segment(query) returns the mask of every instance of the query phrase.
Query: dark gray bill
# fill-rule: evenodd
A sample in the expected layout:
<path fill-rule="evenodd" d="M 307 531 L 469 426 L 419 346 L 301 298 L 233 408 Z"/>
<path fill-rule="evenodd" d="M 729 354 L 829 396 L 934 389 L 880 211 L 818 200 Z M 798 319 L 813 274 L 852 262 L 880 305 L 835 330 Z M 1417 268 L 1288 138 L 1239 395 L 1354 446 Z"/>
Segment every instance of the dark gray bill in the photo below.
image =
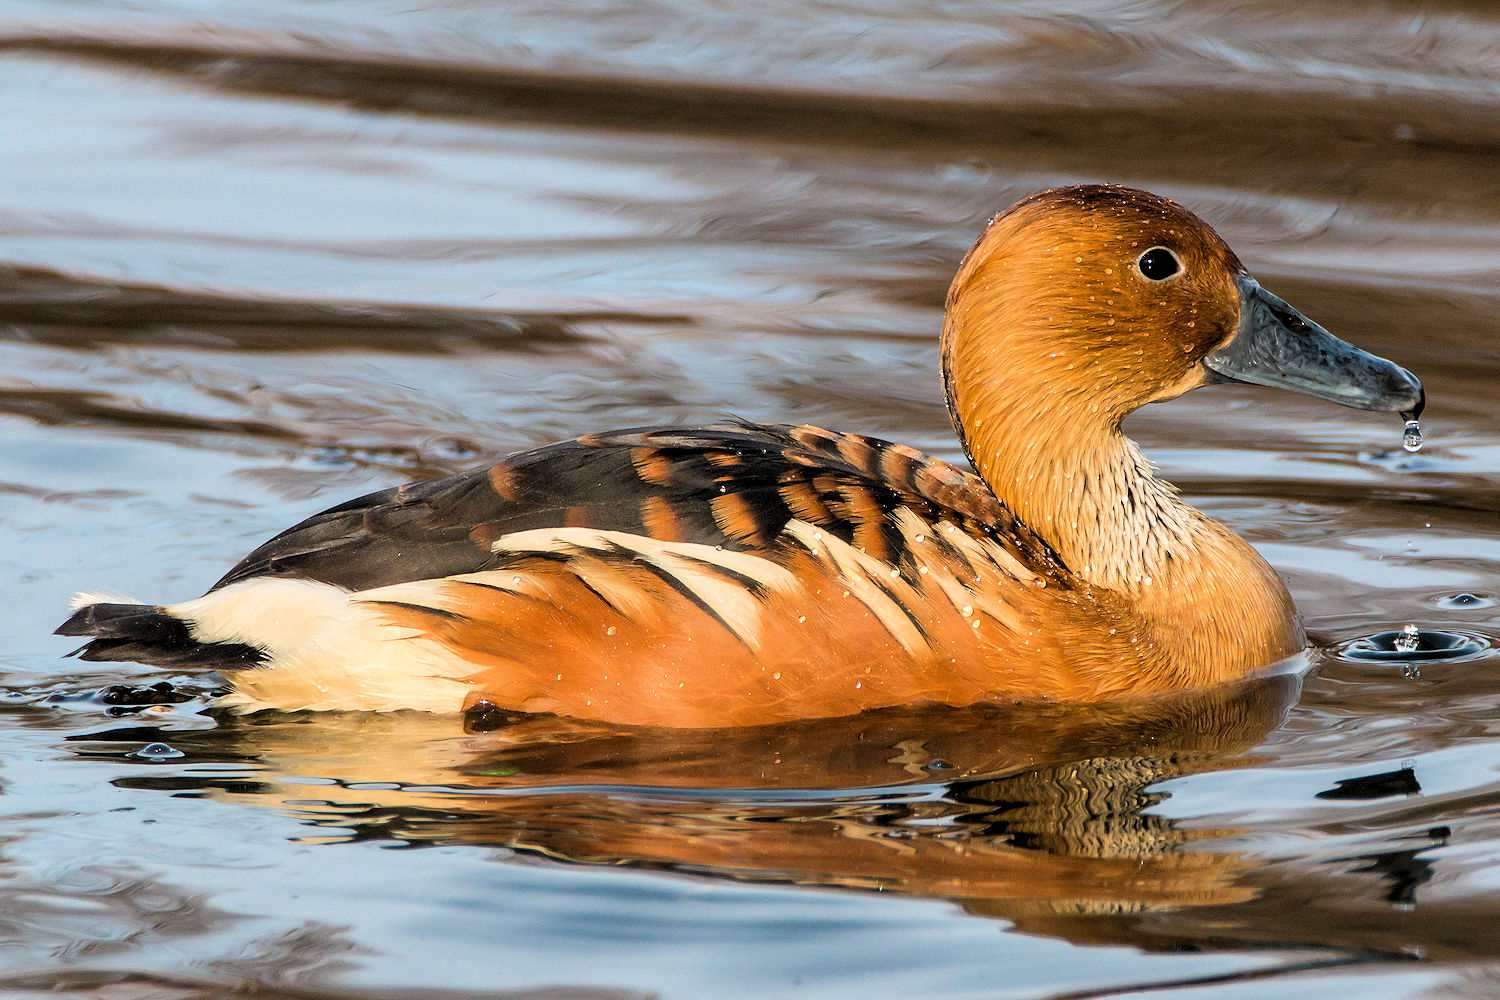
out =
<path fill-rule="evenodd" d="M 1236 279 L 1241 298 L 1240 320 L 1236 335 L 1225 345 L 1206 355 L 1204 365 L 1225 380 L 1293 390 L 1351 407 L 1370 410 L 1420 413 L 1426 398 L 1420 381 L 1405 369 L 1344 342 L 1259 285 L 1254 279 L 1243 275 Z"/>

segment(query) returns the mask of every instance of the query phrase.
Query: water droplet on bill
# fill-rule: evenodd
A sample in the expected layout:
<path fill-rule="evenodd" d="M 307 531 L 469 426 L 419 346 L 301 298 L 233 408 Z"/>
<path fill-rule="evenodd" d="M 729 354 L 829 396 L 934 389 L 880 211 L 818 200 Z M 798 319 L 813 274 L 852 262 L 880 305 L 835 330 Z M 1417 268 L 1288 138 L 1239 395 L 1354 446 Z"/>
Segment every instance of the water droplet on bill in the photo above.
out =
<path fill-rule="evenodd" d="M 1419 421 L 1414 419 L 1406 421 L 1403 433 L 1402 444 L 1403 449 L 1409 453 L 1415 453 L 1420 451 L 1423 445 L 1423 437 Z"/>

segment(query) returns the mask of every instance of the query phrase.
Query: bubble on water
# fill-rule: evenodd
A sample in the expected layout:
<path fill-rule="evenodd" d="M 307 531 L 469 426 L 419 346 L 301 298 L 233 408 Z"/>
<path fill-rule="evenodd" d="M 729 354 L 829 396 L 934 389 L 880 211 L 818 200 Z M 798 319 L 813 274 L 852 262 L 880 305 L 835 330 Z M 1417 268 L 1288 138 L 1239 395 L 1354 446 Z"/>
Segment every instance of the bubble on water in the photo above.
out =
<path fill-rule="evenodd" d="M 187 755 L 183 752 L 178 750 L 165 743 L 153 742 L 146 745 L 126 755 L 141 760 L 157 762 L 180 758 Z"/>
<path fill-rule="evenodd" d="M 1423 445 L 1423 437 L 1419 421 L 1414 419 L 1406 421 L 1404 428 L 1402 440 L 1402 448 L 1409 453 L 1415 453 L 1420 451 Z"/>
<path fill-rule="evenodd" d="M 1432 603 L 1441 608 L 1451 610 L 1462 610 L 1494 607 L 1497 602 L 1496 596 L 1488 593 L 1460 592 L 1436 598 Z"/>

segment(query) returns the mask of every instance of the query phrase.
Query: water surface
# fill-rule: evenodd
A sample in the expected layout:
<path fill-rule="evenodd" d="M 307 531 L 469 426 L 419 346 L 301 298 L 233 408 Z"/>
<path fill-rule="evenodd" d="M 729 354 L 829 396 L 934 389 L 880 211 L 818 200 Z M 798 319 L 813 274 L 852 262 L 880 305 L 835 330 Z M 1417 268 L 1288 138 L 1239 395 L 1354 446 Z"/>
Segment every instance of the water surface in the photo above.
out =
<path fill-rule="evenodd" d="M 216 678 L 62 660 L 72 643 L 48 635 L 78 588 L 173 600 L 198 594 L 253 545 L 307 513 L 363 492 L 593 429 L 734 415 L 860 430 L 959 458 L 937 387 L 935 341 L 947 278 L 988 215 L 1047 184 L 1113 179 L 1173 195 L 1215 223 L 1261 280 L 1333 330 L 1420 372 L 1430 393 L 1421 454 L 1400 450 L 1400 421 L 1246 387 L 1208 390 L 1134 416 L 1129 428 L 1191 500 L 1246 534 L 1286 576 L 1313 635 L 1325 647 L 1415 623 L 1500 639 L 1500 434 L 1494 415 L 1500 363 L 1500 19 L 1488 3 L 1127 3 L 663 2 L 219 4 L 8 0 L 0 10 L 0 390 L 0 714 L 0 996 L 205 998 L 252 985 L 276 996 L 766 997 L 1138 995 L 1489 995 L 1500 989 L 1500 656 L 1401 665 L 1326 655 L 1316 671 L 1136 710 L 916 710 L 731 734 L 641 734 L 541 719 L 482 735 L 435 716 L 204 715 Z M 104 688 L 165 680 L 190 700 L 141 709 L 108 704 Z"/>

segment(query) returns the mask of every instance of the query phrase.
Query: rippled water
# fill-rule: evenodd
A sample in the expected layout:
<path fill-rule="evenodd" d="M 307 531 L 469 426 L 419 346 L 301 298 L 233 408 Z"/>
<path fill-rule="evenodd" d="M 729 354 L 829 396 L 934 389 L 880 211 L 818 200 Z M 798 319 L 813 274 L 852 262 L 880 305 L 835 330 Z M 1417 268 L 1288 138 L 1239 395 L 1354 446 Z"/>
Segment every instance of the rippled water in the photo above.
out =
<path fill-rule="evenodd" d="M 0 15 L 0 568 L 11 581 L 0 624 L 0 996 L 203 998 L 250 984 L 281 996 L 1093 996 L 1129 988 L 1178 996 L 1491 995 L 1500 990 L 1500 662 L 1500 430 L 1495 419 L 1500 356 L 1500 14 L 1482 2 L 1389 3 L 815 2 L 344 3 L 8 0 Z M 315 509 L 371 489 L 591 429 L 722 416 L 809 421 L 896 438 L 956 459 L 936 383 L 935 336 L 947 278 L 988 213 L 1039 186 L 1116 179 L 1176 196 L 1214 222 L 1263 281 L 1335 331 L 1418 370 L 1429 387 L 1425 450 L 1403 453 L 1400 421 L 1253 389 L 1214 389 L 1135 416 L 1130 428 L 1188 497 L 1250 537 L 1286 577 L 1326 655 L 1316 672 L 1137 710 L 902 712 L 737 734 L 641 734 L 539 719 L 481 735 L 434 716 L 203 715 L 215 678 L 61 660 L 71 641 L 50 636 L 71 592 L 87 585 L 155 599 L 196 595 L 257 541 Z M 1404 667 L 1339 645 L 1413 623 L 1477 640 L 1472 656 Z M 157 706 L 129 707 L 109 687 L 165 681 Z"/>

